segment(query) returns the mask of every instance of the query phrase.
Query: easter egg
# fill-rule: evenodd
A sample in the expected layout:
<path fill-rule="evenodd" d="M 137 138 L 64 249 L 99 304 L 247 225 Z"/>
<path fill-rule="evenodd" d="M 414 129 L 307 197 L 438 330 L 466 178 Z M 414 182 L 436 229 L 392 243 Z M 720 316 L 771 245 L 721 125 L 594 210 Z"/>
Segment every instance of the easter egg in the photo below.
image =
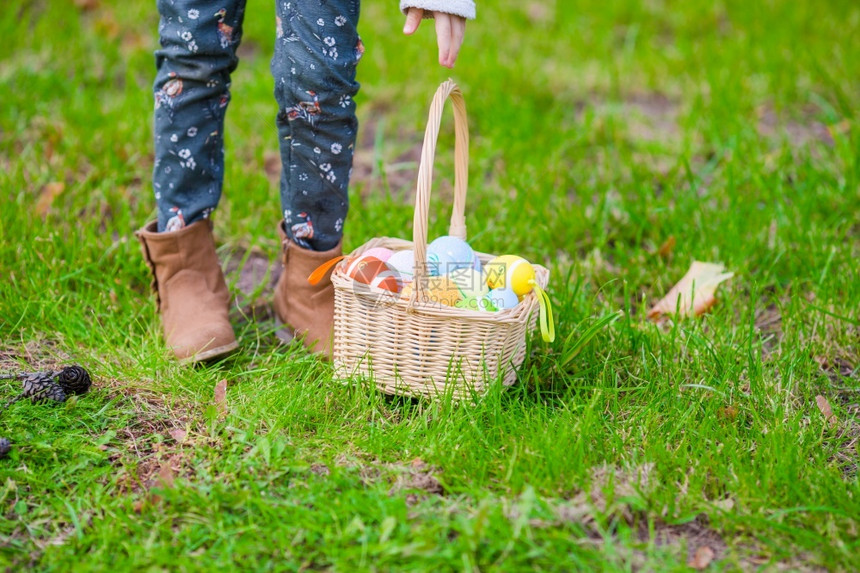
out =
<path fill-rule="evenodd" d="M 400 292 L 401 286 L 397 273 L 393 271 L 382 261 L 375 257 L 367 255 L 363 255 L 347 260 L 346 274 L 358 282 L 393 292 Z"/>
<path fill-rule="evenodd" d="M 434 302 L 443 304 L 447 306 L 454 306 L 464 298 L 456 284 L 446 276 L 440 277 L 430 277 L 427 283 L 427 289 L 423 292 L 422 302 Z M 407 300 L 411 297 L 414 287 L 414 283 L 410 283 L 404 286 L 400 294 L 400 299 Z"/>
<path fill-rule="evenodd" d="M 456 307 L 471 310 L 482 312 L 494 312 L 497 310 L 490 299 L 488 295 L 483 296 L 468 296 L 455 304 Z"/>
<path fill-rule="evenodd" d="M 386 262 L 390 268 L 399 273 L 404 282 L 412 279 L 414 271 L 414 250 L 402 250 L 394 252 Z"/>
<path fill-rule="evenodd" d="M 440 275 L 455 269 L 471 267 L 474 263 L 474 252 L 467 242 L 462 239 L 453 236 L 447 235 L 439 237 L 430 243 L 427 248 L 428 256 L 428 262 L 431 253 L 440 255 L 445 254 L 450 260 L 450 266 L 443 270 Z"/>
<path fill-rule="evenodd" d="M 455 283 L 446 276 L 432 277 L 428 280 L 427 299 L 432 302 L 437 302 L 449 306 L 455 306 L 457 302 L 463 299 L 463 295 L 456 283 Z"/>
<path fill-rule="evenodd" d="M 384 247 L 376 247 L 368 250 L 363 253 L 363 255 L 373 256 L 386 263 L 394 253 L 392 250 Z"/>
<path fill-rule="evenodd" d="M 488 288 L 485 283 L 481 272 L 477 271 L 472 268 L 461 268 L 447 273 L 448 278 L 454 282 L 458 286 L 465 297 L 473 296 L 478 297 L 482 296 L 488 292 Z"/>
<path fill-rule="evenodd" d="M 518 296 L 523 296 L 532 290 L 535 277 L 535 271 L 531 264 L 523 258 L 513 255 L 504 255 L 495 258 L 484 266 L 484 276 L 487 284 L 491 289 L 502 288 L 510 288 Z"/>
<path fill-rule="evenodd" d="M 480 259 L 477 254 L 478 253 L 474 253 L 473 263 L 472 268 L 478 272 L 482 272 L 483 269 L 481 260 Z"/>
<path fill-rule="evenodd" d="M 427 274 L 430 276 L 440 276 L 445 274 L 450 270 L 454 268 L 454 263 L 450 256 L 443 252 L 432 252 L 428 250 L 427 253 Z"/>
<path fill-rule="evenodd" d="M 497 288 L 490 291 L 486 296 L 497 310 L 503 310 L 516 307 L 519 303 L 519 297 L 511 290 L 504 288 Z"/>

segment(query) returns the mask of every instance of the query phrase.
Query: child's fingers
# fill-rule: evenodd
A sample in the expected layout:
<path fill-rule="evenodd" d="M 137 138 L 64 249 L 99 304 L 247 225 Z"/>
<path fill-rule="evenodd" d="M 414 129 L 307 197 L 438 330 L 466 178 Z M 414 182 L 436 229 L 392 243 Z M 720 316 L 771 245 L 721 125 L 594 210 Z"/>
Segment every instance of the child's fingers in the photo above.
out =
<path fill-rule="evenodd" d="M 435 12 L 435 22 L 437 41 L 439 52 L 439 64 L 446 67 L 453 67 L 453 63 L 450 59 L 450 51 L 452 38 L 451 17 L 447 14 Z"/>
<path fill-rule="evenodd" d="M 405 24 L 403 30 L 404 34 L 409 35 L 413 34 L 417 29 L 423 17 L 423 9 L 412 7 L 408 9 Z"/>
<path fill-rule="evenodd" d="M 450 51 L 450 65 L 453 67 L 458 55 L 464 39 L 466 22 L 464 18 L 454 16 L 452 19 L 452 41 Z"/>

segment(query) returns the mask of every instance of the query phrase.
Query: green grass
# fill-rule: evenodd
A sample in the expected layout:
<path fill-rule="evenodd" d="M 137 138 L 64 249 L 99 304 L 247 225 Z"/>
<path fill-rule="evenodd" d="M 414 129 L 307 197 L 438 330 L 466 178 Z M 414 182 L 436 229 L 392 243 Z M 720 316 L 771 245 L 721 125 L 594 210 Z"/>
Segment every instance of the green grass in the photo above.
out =
<path fill-rule="evenodd" d="M 345 242 L 349 250 L 378 235 L 410 237 L 415 148 L 420 144 L 430 96 L 449 74 L 464 88 L 472 138 L 468 222 L 471 243 L 483 252 L 516 253 L 549 267 L 559 338 L 549 346 L 537 340 L 515 386 L 467 405 L 385 398 L 367 387 L 332 382 L 329 367 L 297 348 L 276 346 L 270 323 L 233 314 L 243 351 L 228 362 L 185 369 L 172 362 L 162 342 L 147 273 L 132 232 L 152 217 L 151 92 L 157 19 L 152 1 L 102 2 L 84 12 L 73 1 L 10 1 L 0 16 L 6 47 L 0 70 L 0 371 L 83 363 L 95 376 L 96 389 L 57 408 L 19 403 L 0 416 L 0 433 L 16 443 L 11 457 L 0 461 L 0 566 L 63 570 L 197 569 L 469 570 L 683 570 L 695 548 L 713 548 L 712 569 L 860 569 L 858 454 L 860 338 L 860 60 L 856 58 L 860 10 L 855 2 L 514 2 L 482 2 L 454 71 L 436 66 L 431 25 L 411 39 L 401 36 L 402 19 L 391 2 L 364 2 L 360 30 L 368 50 L 359 68 L 360 162 Z M 226 193 L 215 222 L 223 255 L 249 248 L 276 257 L 277 190 L 262 165 L 277 148 L 268 61 L 275 35 L 271 2 L 249 1 L 244 47 L 228 116 Z M 658 327 L 645 319 L 647 311 L 695 260 L 722 262 L 737 274 L 719 290 L 718 305 L 703 318 Z M 438 155 L 431 235 L 444 234 L 451 193 L 453 131 L 447 114 Z M 620 309 L 625 311 L 564 365 L 570 346 L 600 318 Z M 225 414 L 213 401 L 214 385 L 229 380 Z M 831 426 L 815 405 L 818 394 L 829 400 L 837 419 Z M 38 206 L 53 182 L 65 185 L 45 211 Z M 678 244 L 667 257 L 656 252 L 671 235 Z M 2 400 L 15 389 L 4 382 Z"/>

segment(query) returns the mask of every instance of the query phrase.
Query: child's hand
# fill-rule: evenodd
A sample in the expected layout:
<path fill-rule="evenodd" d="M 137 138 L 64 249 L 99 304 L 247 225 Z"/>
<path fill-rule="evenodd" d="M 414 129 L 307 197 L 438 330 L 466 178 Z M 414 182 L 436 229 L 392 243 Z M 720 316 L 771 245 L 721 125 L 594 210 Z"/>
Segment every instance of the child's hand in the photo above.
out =
<path fill-rule="evenodd" d="M 464 38 L 466 19 L 462 17 L 442 12 L 435 11 L 434 14 L 440 65 L 450 68 L 453 68 Z M 408 9 L 403 33 L 410 36 L 416 31 L 423 17 L 424 9 L 412 7 Z"/>

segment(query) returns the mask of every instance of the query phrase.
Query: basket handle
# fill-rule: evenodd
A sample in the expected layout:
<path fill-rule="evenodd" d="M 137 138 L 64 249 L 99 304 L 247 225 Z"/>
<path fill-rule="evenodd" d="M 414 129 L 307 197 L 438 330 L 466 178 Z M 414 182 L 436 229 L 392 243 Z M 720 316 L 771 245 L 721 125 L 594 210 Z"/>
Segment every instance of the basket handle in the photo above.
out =
<path fill-rule="evenodd" d="M 455 177 L 454 200 L 448 234 L 466 240 L 465 205 L 468 182 L 468 153 L 469 141 L 467 117 L 464 99 L 459 87 L 450 79 L 441 84 L 437 90 L 431 104 L 424 138 L 418 174 L 413 227 L 414 267 L 414 287 L 410 299 L 410 308 L 423 295 L 427 287 L 428 272 L 426 259 L 430 195 L 432 184 L 432 173 L 435 157 L 435 152 L 445 101 L 450 98 L 453 106 L 455 129 Z"/>

